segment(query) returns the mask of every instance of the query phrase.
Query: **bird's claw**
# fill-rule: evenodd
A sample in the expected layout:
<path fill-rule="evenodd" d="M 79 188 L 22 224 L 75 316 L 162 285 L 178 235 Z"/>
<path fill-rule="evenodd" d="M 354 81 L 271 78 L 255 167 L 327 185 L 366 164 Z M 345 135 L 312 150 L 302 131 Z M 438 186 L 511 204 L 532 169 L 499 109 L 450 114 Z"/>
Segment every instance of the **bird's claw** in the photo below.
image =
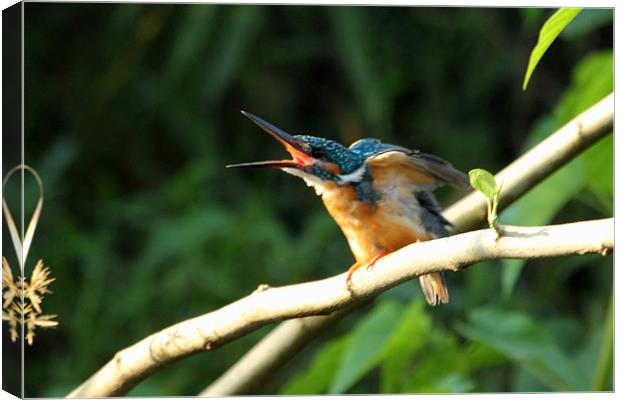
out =
<path fill-rule="evenodd" d="M 390 251 L 382 251 L 382 252 L 378 254 L 368 263 L 364 265 L 357 262 L 350 267 L 347 274 L 346 281 L 347 287 L 351 287 L 351 280 L 352 276 L 355 271 L 363 266 L 365 266 L 368 271 L 372 270 L 376 262 L 381 258 L 390 253 L 388 252 Z"/>

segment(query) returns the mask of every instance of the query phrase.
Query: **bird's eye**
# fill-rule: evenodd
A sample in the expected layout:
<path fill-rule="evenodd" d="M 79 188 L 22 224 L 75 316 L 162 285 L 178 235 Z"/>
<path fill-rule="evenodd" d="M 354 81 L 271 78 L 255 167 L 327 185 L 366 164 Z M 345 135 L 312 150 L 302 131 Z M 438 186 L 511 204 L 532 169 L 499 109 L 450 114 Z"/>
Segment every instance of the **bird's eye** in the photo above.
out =
<path fill-rule="evenodd" d="M 311 152 L 311 156 L 316 159 L 320 159 L 324 157 L 325 155 L 324 151 L 322 149 L 318 148 L 313 148 Z"/>

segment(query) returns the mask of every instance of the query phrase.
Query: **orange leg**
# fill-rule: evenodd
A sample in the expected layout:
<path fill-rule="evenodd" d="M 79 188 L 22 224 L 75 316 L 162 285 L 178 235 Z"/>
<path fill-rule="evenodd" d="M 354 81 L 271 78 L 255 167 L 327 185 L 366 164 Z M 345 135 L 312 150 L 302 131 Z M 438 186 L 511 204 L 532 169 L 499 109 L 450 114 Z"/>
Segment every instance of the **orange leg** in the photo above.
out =
<path fill-rule="evenodd" d="M 349 284 L 353 273 L 355 271 L 363 265 L 357 262 L 356 262 L 349 268 L 346 280 L 347 284 Z"/>
<path fill-rule="evenodd" d="M 367 264 L 366 265 L 368 269 L 372 269 L 373 268 L 375 263 L 381 258 L 390 253 L 390 252 L 385 250 L 380 252 L 380 253 L 373 257 L 373 259 Z M 347 277 L 346 279 L 347 285 L 350 281 L 353 273 L 358 269 L 363 266 L 363 264 L 356 262 L 356 263 L 352 265 L 348 271 Z"/>
<path fill-rule="evenodd" d="M 375 263 L 381 258 L 385 256 L 390 253 L 390 251 L 384 250 L 382 251 L 374 257 L 373 258 L 367 266 L 369 270 L 373 268 Z"/>

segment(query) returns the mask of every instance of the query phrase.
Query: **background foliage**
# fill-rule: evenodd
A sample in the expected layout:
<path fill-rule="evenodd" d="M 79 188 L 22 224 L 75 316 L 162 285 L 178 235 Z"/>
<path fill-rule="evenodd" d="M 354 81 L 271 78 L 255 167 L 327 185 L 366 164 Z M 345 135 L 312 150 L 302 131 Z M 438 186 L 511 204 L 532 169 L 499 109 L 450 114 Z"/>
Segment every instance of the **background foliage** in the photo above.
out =
<path fill-rule="evenodd" d="M 26 396 L 63 396 L 124 347 L 172 323 L 212 310 L 249 293 L 259 284 L 282 285 L 321 278 L 344 271 L 353 261 L 343 237 L 312 191 L 295 178 L 277 172 L 226 170 L 224 164 L 280 157 L 283 150 L 238 112 L 248 110 L 291 132 L 331 137 L 347 144 L 365 135 L 438 154 L 465 171 L 478 167 L 494 172 L 612 90 L 612 11 L 587 9 L 575 18 L 542 58 L 525 93 L 520 89 L 529 54 L 551 9 L 527 9 L 78 4 L 25 4 L 26 161 L 41 173 L 46 189 L 46 201 L 29 262 L 43 257 L 57 279 L 44 307 L 59 316 L 60 328 L 42 332 L 26 350 Z M 610 340 L 602 340 L 611 330 L 612 259 L 591 256 L 527 262 L 491 262 L 448 276 L 452 302 L 432 310 L 423 303 L 418 284 L 412 281 L 383 295 L 371 306 L 352 314 L 291 361 L 285 370 L 265 383 L 260 393 L 321 393 L 606 390 L 611 388 Z M 538 224 L 612 216 L 612 136 L 607 137 L 499 216 L 501 223 Z M 193 395 L 211 382 L 270 330 L 266 327 L 223 348 L 178 362 L 137 385 L 131 395 Z M 463 194 L 446 189 L 438 194 L 445 206 Z M 14 362 L 17 353 L 5 350 L 3 364 Z"/>

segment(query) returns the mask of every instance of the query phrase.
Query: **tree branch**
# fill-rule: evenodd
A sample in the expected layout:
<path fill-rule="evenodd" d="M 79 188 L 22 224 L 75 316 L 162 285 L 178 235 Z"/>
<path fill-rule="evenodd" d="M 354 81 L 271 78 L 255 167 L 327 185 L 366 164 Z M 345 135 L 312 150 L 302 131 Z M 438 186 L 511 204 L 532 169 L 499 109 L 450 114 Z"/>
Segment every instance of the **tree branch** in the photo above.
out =
<path fill-rule="evenodd" d="M 244 298 L 213 312 L 179 323 L 154 334 L 117 353 L 113 359 L 87 381 L 71 393 L 68 397 L 102 397 L 123 395 L 136 384 L 159 368 L 171 362 L 198 352 L 218 347 L 271 322 L 283 319 L 332 313 L 373 297 L 402 282 L 426 273 L 440 271 L 458 271 L 475 262 L 505 258 L 519 258 L 528 259 L 592 253 L 607 255 L 614 247 L 613 218 L 609 219 L 542 227 L 521 227 L 503 226 L 503 236 L 495 241 L 495 231 L 488 229 L 476 231 L 426 242 L 418 242 L 405 247 L 380 259 L 371 270 L 362 269 L 354 275 L 350 287 L 345 286 L 345 273 L 322 280 L 257 291 Z"/>
<path fill-rule="evenodd" d="M 500 197 L 499 210 L 504 209 L 532 188 L 612 130 L 614 105 L 613 93 L 608 96 L 572 120 L 508 166 L 495 176 L 497 180 L 504 183 Z M 250 393 L 256 383 L 261 383 L 264 377 L 268 376 L 321 331 L 339 320 L 346 313 L 340 313 L 321 317 L 313 317 L 312 322 L 299 319 L 285 321 L 275 328 L 224 374 L 199 394 L 202 396 L 221 396 Z M 443 215 L 457 226 L 453 233 L 466 231 L 474 228 L 485 220 L 486 200 L 479 192 L 473 192 L 445 210 Z M 283 337 L 288 338 L 283 343 L 279 340 Z M 305 334 L 297 336 L 302 329 Z M 267 353 L 261 349 L 271 349 Z"/>
<path fill-rule="evenodd" d="M 197 396 L 203 397 L 226 396 L 228 395 L 250 393 L 252 389 L 261 385 L 272 373 L 275 367 L 282 365 L 289 360 L 292 354 L 296 354 L 320 333 L 337 322 L 364 302 L 345 309 L 337 311 L 329 315 L 313 316 L 288 320 L 281 323 L 266 336 L 270 340 L 262 340 L 256 345 L 221 376 Z M 229 393 L 233 387 L 233 393 Z"/>

